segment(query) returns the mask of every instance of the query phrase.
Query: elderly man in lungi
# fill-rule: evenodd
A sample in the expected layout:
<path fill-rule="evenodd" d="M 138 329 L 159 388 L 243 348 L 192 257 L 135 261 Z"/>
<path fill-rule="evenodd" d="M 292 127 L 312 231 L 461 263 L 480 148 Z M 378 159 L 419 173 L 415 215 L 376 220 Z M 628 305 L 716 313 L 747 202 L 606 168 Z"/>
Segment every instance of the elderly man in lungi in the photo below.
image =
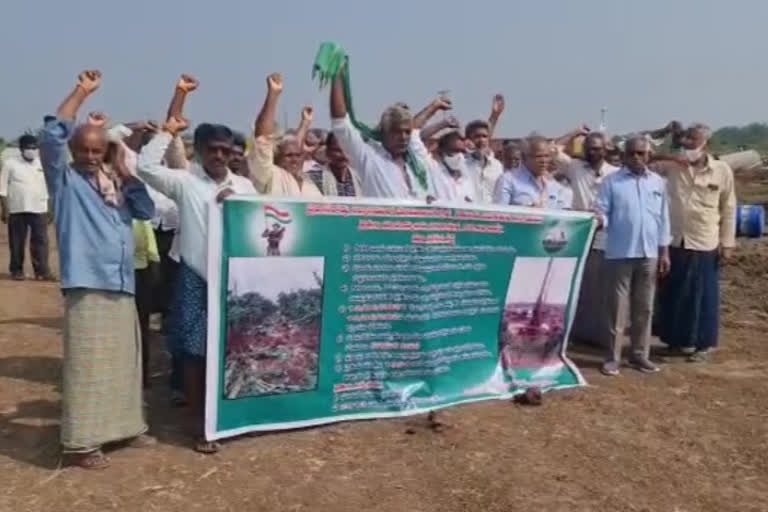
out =
<path fill-rule="evenodd" d="M 102 117 L 92 115 L 88 124 L 75 126 L 75 117 L 80 106 L 101 84 L 101 74 L 97 71 L 84 71 L 79 77 L 79 83 L 59 107 L 56 118 L 47 121 L 42 134 L 41 158 L 49 192 L 53 199 L 65 309 L 63 376 L 63 411 L 61 425 L 61 446 L 71 463 L 87 469 L 100 469 L 109 466 L 109 461 L 101 451 L 102 444 L 124 441 L 131 447 L 140 448 L 154 444 L 154 439 L 145 435 L 147 428 L 143 412 L 141 343 L 134 299 L 134 284 L 132 219 L 149 220 L 154 214 L 154 205 L 144 185 L 121 164 L 111 169 L 103 165 L 108 143 Z M 73 156 L 70 164 L 68 146 Z"/>
<path fill-rule="evenodd" d="M 689 362 L 706 362 L 718 342 L 720 298 L 719 280 L 721 263 L 729 259 L 736 244 L 735 237 L 736 198 L 733 172 L 727 163 L 715 159 L 707 151 L 711 130 L 703 124 L 694 124 L 684 132 L 681 143 L 685 153 L 685 164 L 679 161 L 665 161 L 657 163 L 657 169 L 666 175 L 669 193 L 672 242 L 670 249 L 671 265 L 670 275 L 662 283 L 659 299 L 659 334 L 662 341 L 669 346 L 671 356 L 686 357 Z"/>

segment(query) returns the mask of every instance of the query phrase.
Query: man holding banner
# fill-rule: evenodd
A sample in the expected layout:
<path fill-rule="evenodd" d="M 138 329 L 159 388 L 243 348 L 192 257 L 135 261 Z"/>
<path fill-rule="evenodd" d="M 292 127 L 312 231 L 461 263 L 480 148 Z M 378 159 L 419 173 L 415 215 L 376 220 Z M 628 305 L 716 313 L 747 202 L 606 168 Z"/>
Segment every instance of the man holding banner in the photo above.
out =
<path fill-rule="evenodd" d="M 200 437 L 203 417 L 207 326 L 207 264 L 208 212 L 209 204 L 215 199 L 219 200 L 231 193 L 256 194 L 255 189 L 249 180 L 233 173 L 227 168 L 232 154 L 233 134 L 227 126 L 207 124 L 200 125 L 195 132 L 195 149 L 200 163 L 195 163 L 189 172 L 180 172 L 162 165 L 163 157 L 172 139 L 186 128 L 187 121 L 169 116 L 162 130 L 142 150 L 138 163 L 138 175 L 151 186 L 174 201 L 178 205 L 180 222 L 179 245 L 181 260 L 177 277 L 173 316 L 175 343 L 184 360 L 184 387 L 193 417 L 192 424 Z M 217 444 L 200 439 L 195 448 L 200 453 L 215 453 L 219 448 Z"/>

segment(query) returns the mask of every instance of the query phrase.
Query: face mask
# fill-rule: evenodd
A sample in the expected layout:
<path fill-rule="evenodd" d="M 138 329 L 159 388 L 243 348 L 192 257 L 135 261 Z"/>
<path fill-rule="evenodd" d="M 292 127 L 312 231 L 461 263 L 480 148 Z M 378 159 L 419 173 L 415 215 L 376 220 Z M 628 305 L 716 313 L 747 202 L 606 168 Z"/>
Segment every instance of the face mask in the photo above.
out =
<path fill-rule="evenodd" d="M 443 161 L 446 167 L 450 170 L 456 172 L 463 172 L 465 164 L 464 154 L 459 153 L 451 155 L 443 155 Z"/>
<path fill-rule="evenodd" d="M 21 154 L 24 159 L 28 161 L 32 161 L 36 159 L 38 155 L 38 151 L 34 149 L 26 149 L 21 151 Z"/>
<path fill-rule="evenodd" d="M 703 156 L 703 151 L 701 148 L 691 149 L 684 151 L 688 161 L 692 163 L 698 162 Z"/>

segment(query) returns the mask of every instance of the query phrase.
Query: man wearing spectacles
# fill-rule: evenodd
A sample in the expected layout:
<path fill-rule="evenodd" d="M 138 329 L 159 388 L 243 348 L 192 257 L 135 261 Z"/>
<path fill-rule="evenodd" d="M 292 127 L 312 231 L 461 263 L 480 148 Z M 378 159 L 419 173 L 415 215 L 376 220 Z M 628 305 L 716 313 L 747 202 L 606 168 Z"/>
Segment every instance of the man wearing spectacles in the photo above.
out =
<path fill-rule="evenodd" d="M 662 277 L 668 273 L 670 266 L 668 247 L 671 241 L 668 199 L 665 181 L 646 167 L 650 157 L 650 143 L 643 137 L 633 137 L 627 141 L 625 148 L 625 164 L 623 168 L 605 177 L 601 183 L 596 202 L 598 221 L 604 228 L 606 236 L 605 266 L 607 282 L 606 299 L 606 317 L 610 346 L 608 357 L 602 368 L 603 374 L 617 376 L 621 365 L 622 339 L 627 306 L 629 306 L 631 350 L 629 365 L 644 373 L 656 373 L 660 369 L 649 360 L 651 322 L 657 276 Z"/>

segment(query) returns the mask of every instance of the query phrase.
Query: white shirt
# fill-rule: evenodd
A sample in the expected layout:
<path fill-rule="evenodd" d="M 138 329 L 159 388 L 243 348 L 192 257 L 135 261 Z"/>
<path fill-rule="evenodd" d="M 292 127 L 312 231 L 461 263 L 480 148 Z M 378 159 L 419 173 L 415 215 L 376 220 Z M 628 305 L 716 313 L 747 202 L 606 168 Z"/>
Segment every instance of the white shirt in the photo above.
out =
<path fill-rule="evenodd" d="M 618 168 L 604 161 L 596 173 L 585 160 L 573 158 L 559 151 L 558 161 L 561 165 L 563 174 L 568 178 L 573 194 L 573 209 L 587 211 L 593 211 L 599 187 L 604 177 L 617 171 Z M 601 229 L 594 234 L 593 249 L 605 250 L 605 232 Z"/>
<path fill-rule="evenodd" d="M 347 115 L 347 117 L 340 119 L 332 119 L 331 126 L 339 144 L 350 161 L 350 166 L 357 170 L 362 182 L 362 196 L 369 197 L 404 199 L 425 198 L 429 195 L 434 195 L 434 188 L 430 175 L 429 152 L 421 140 L 419 130 L 412 130 L 409 144 L 409 148 L 421 162 L 426 173 L 426 188 L 420 184 L 410 165 L 405 165 L 405 171 L 408 176 L 408 180 L 404 177 L 403 169 L 381 145 L 374 142 L 366 143 Z"/>
<path fill-rule="evenodd" d="M 218 183 L 212 179 L 196 164 L 187 172 L 166 168 L 161 162 L 172 136 L 164 132 L 155 136 L 142 150 L 138 159 L 138 172 L 140 178 L 176 203 L 179 209 L 180 227 L 178 234 L 178 248 L 181 259 L 202 277 L 207 279 L 207 258 L 208 208 L 221 190 L 230 189 L 237 194 L 253 194 L 257 193 L 250 180 L 230 172 L 222 182 Z"/>
<path fill-rule="evenodd" d="M 306 178 L 299 181 L 289 172 L 274 163 L 274 145 L 271 137 L 260 136 L 252 139 L 252 146 L 247 156 L 251 179 L 259 192 L 266 194 L 283 197 L 301 197 L 309 199 L 318 199 L 324 196 L 312 181 Z"/>
<path fill-rule="evenodd" d="M 466 159 L 468 170 L 473 176 L 475 181 L 478 185 L 478 191 L 479 193 L 478 202 L 489 204 L 494 202 L 494 192 L 496 184 L 499 179 L 503 174 L 503 167 L 501 162 L 491 155 L 485 159 L 479 159 L 473 154 L 469 154 Z"/>
<path fill-rule="evenodd" d="M 3 163 L 0 173 L 0 197 L 7 198 L 8 212 L 12 214 L 19 213 L 46 213 L 48 209 L 48 193 L 42 166 L 38 158 L 30 162 L 20 158 L 10 158 Z"/>
<path fill-rule="evenodd" d="M 153 229 L 160 229 L 163 231 L 172 231 L 178 229 L 179 220 L 178 209 L 174 201 L 170 199 L 150 186 L 146 185 L 147 191 L 155 206 L 155 215 L 151 221 Z M 125 163 L 127 167 L 133 174 L 137 174 L 138 155 L 122 141 L 118 142 L 121 144 L 125 152 Z"/>
<path fill-rule="evenodd" d="M 478 202 L 478 188 L 473 176 L 468 173 L 466 169 L 457 177 L 451 174 L 443 162 L 433 158 L 431 161 L 431 169 L 435 192 L 435 197 L 440 201 L 454 202 L 458 203 L 473 202 Z"/>
<path fill-rule="evenodd" d="M 146 185 L 147 191 L 150 197 L 153 201 L 155 205 L 155 217 L 151 218 L 151 223 L 154 229 L 164 231 L 173 231 L 179 228 L 179 217 L 178 208 L 175 202 L 149 185 Z M 178 172 L 188 172 L 183 170 Z"/>

